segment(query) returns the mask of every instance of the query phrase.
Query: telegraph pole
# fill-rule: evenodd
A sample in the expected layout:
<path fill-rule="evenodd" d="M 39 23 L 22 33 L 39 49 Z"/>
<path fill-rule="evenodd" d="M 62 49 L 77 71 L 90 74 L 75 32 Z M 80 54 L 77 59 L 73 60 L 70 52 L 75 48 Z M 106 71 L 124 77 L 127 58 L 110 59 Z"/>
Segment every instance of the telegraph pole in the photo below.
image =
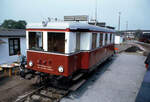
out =
<path fill-rule="evenodd" d="M 127 32 L 128 30 L 128 21 L 126 21 L 126 36 L 128 36 Z"/>
<path fill-rule="evenodd" d="M 118 25 L 118 31 L 120 31 L 120 25 L 121 21 L 120 23 L 121 17 L 121 12 L 119 12 L 119 16 Z"/>
<path fill-rule="evenodd" d="M 126 21 L 126 32 L 128 29 L 128 21 Z"/>
<path fill-rule="evenodd" d="M 95 25 L 97 25 L 97 0 L 95 2 Z"/>

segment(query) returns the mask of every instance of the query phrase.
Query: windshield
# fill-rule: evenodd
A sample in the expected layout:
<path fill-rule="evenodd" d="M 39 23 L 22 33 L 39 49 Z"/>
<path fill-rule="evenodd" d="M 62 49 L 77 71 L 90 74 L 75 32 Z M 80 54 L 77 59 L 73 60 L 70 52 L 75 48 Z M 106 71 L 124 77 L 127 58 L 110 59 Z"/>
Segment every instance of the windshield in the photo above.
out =
<path fill-rule="evenodd" d="M 65 33 L 58 33 L 52 32 L 48 32 L 48 51 L 51 52 L 64 53 L 65 51 Z"/>
<path fill-rule="evenodd" d="M 43 50 L 43 33 L 41 32 L 29 32 L 29 49 L 34 50 Z"/>

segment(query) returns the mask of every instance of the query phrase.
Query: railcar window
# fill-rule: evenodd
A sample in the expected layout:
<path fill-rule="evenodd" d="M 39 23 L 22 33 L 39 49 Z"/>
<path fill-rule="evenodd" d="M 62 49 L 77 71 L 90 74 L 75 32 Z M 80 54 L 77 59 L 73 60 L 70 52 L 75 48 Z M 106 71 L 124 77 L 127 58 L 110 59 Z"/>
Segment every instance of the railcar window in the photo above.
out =
<path fill-rule="evenodd" d="M 65 33 L 60 33 L 48 32 L 48 51 L 51 52 L 64 53 L 65 51 Z"/>
<path fill-rule="evenodd" d="M 107 45 L 108 38 L 108 34 L 106 32 L 105 34 L 105 45 Z"/>
<path fill-rule="evenodd" d="M 103 33 L 100 33 L 100 46 L 103 46 Z"/>
<path fill-rule="evenodd" d="M 78 31 L 76 34 L 76 51 L 80 51 L 80 33 Z"/>
<path fill-rule="evenodd" d="M 115 41 L 115 35 L 113 33 L 113 44 Z"/>
<path fill-rule="evenodd" d="M 111 43 L 114 43 L 113 39 L 114 40 L 113 38 L 114 34 L 112 34 L 112 39 Z"/>
<path fill-rule="evenodd" d="M 97 33 L 93 33 L 92 36 L 92 49 L 96 48 L 97 37 Z"/>
<path fill-rule="evenodd" d="M 110 33 L 108 33 L 107 36 L 108 37 L 107 40 L 107 44 L 111 43 L 110 42 Z"/>
<path fill-rule="evenodd" d="M 29 32 L 29 49 L 36 50 L 43 50 L 43 33 L 41 32 Z"/>
<path fill-rule="evenodd" d="M 110 44 L 112 41 L 112 34 L 110 32 Z"/>

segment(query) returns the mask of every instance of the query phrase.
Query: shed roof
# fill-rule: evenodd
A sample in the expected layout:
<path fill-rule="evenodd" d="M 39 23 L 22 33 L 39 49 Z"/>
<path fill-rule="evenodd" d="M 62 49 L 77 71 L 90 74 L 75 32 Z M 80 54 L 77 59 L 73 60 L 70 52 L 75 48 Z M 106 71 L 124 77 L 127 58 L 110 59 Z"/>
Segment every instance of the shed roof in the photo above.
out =
<path fill-rule="evenodd" d="M 96 25 L 91 25 L 86 23 L 74 22 L 50 22 L 46 25 L 48 26 L 43 26 L 42 23 L 32 23 L 27 25 L 27 29 L 68 29 L 69 28 L 71 30 L 83 29 L 87 29 L 91 31 L 95 31 L 106 32 L 115 32 L 115 30 L 109 29 L 104 27 L 94 26 Z"/>
<path fill-rule="evenodd" d="M 25 37 L 26 36 L 26 32 L 25 29 L 2 29 L 4 30 L 0 30 L 0 37 Z"/>

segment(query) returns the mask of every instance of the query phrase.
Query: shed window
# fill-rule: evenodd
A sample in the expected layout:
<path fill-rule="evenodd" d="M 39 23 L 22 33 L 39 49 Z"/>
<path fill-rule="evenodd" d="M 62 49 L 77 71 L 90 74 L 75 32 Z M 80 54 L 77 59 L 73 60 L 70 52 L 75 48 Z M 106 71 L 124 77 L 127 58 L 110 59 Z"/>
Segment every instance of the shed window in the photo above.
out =
<path fill-rule="evenodd" d="M 100 46 L 103 46 L 103 33 L 100 33 Z"/>
<path fill-rule="evenodd" d="M 10 56 L 15 55 L 17 55 L 17 52 L 20 51 L 20 39 L 18 38 L 9 38 L 9 54 Z"/>
<path fill-rule="evenodd" d="M 43 50 L 43 33 L 41 32 L 29 32 L 29 49 L 34 50 Z"/>
<path fill-rule="evenodd" d="M 64 53 L 65 51 L 65 33 L 60 33 L 48 32 L 48 51 L 51 52 Z"/>
<path fill-rule="evenodd" d="M 96 48 L 97 37 L 97 33 L 93 33 L 92 36 L 92 49 Z"/>

